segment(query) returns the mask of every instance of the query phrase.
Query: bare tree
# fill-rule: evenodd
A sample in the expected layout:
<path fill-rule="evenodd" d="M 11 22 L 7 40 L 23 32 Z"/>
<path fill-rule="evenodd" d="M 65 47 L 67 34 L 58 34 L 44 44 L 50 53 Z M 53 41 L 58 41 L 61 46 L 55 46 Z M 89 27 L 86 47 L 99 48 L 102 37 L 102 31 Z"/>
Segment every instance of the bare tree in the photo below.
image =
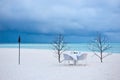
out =
<path fill-rule="evenodd" d="M 64 36 L 62 34 L 58 34 L 58 35 L 54 42 L 53 43 L 53 48 L 55 52 L 57 55 L 58 62 L 61 63 L 61 55 L 65 50 L 66 52 L 66 46 L 64 40 Z"/>
<path fill-rule="evenodd" d="M 92 43 L 91 44 L 90 51 L 91 49 L 100 60 L 102 64 L 103 60 L 103 58 L 107 57 L 109 55 L 111 54 L 102 55 L 104 54 L 102 53 L 111 48 L 110 44 L 108 43 L 108 39 L 104 36 L 102 36 L 99 32 L 96 37 Z M 98 53 L 100 54 L 97 54 Z"/>

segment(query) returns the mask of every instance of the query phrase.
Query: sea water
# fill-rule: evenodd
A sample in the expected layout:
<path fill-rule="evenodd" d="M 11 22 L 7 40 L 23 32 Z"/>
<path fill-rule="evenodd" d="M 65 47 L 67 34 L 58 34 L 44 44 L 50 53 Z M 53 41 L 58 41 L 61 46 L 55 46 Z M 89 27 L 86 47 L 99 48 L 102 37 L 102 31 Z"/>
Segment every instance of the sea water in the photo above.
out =
<path fill-rule="evenodd" d="M 90 47 L 89 43 L 72 43 L 70 44 L 66 44 L 66 49 L 72 51 L 82 51 L 80 52 L 85 51 L 87 52 L 92 50 L 89 49 Z M 47 49 L 52 50 L 53 49 L 53 45 L 51 44 L 21 44 L 20 47 L 22 48 L 35 49 Z M 107 51 L 107 52 L 114 53 L 120 53 L 120 43 L 110 43 L 111 48 L 108 50 Z M 17 44 L 0 44 L 0 48 L 17 48 L 20 46 Z"/>

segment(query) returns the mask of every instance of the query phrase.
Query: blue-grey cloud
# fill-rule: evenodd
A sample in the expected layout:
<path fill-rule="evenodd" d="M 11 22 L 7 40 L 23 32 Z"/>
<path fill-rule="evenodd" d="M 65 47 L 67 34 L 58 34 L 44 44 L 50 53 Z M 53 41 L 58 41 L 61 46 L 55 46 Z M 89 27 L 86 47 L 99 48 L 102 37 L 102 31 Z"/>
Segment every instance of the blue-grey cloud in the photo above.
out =
<path fill-rule="evenodd" d="M 120 28 L 120 0 L 76 0 L 32 0 L 1 0 L 0 3 L 0 31 L 4 31 L 6 30 L 11 31 L 26 32 L 48 34 L 52 33 L 56 33 L 73 34 L 77 35 L 79 34 L 84 36 L 88 36 L 92 35 L 96 32 L 98 31 L 103 33 L 106 35 L 112 36 L 116 35 L 119 36 Z"/>

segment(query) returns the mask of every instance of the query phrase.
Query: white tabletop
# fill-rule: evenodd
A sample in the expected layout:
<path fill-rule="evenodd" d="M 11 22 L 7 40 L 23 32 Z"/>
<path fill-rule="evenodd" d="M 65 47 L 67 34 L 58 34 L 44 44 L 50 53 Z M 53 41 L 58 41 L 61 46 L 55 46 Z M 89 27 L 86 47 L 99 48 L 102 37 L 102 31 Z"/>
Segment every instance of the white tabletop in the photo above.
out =
<path fill-rule="evenodd" d="M 80 52 L 72 52 L 68 54 L 70 56 L 75 60 L 77 61 L 77 56 L 80 56 L 81 55 Z"/>

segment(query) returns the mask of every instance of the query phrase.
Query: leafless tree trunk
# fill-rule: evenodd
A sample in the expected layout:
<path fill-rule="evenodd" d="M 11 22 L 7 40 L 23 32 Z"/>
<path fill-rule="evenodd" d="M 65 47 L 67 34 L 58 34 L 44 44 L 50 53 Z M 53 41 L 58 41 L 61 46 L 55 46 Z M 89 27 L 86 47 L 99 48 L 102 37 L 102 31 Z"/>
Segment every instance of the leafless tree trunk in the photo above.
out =
<path fill-rule="evenodd" d="M 107 55 L 103 56 L 103 52 L 104 52 L 109 49 L 111 48 L 111 47 L 108 42 L 108 39 L 104 36 L 102 36 L 99 32 L 96 37 L 92 43 L 91 44 L 90 51 L 91 49 L 100 60 L 102 64 L 103 60 L 103 58 L 107 57 L 109 55 L 111 54 L 105 54 Z M 98 53 L 100 53 L 101 54 L 96 54 Z M 96 52 L 97 52 L 97 53 L 96 53 Z"/>
<path fill-rule="evenodd" d="M 64 42 L 64 36 L 62 34 L 58 34 L 58 35 L 54 42 L 53 43 L 53 48 L 56 54 L 57 54 L 58 62 L 61 63 L 61 55 L 66 49 L 65 50 L 66 46 Z"/>

